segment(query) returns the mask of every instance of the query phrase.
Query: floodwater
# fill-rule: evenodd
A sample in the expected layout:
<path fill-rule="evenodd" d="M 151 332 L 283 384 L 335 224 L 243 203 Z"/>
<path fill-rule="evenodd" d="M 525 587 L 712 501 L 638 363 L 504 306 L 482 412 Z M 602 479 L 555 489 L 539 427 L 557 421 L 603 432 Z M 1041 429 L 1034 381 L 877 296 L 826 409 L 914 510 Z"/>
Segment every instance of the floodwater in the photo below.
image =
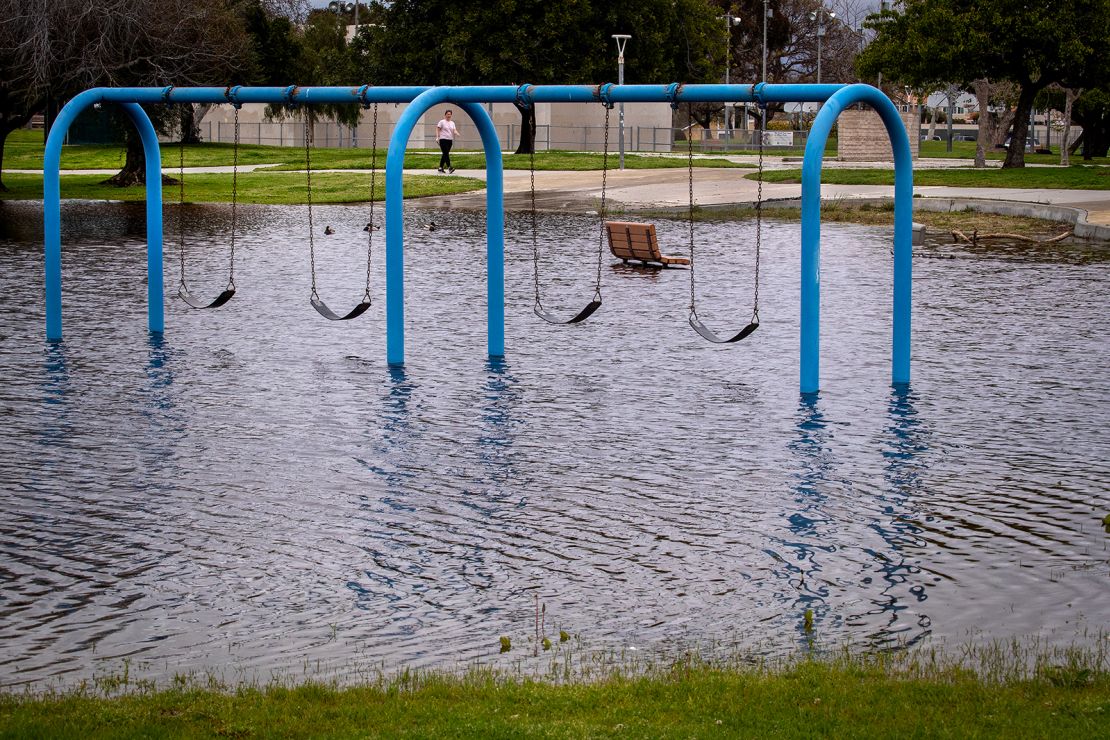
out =
<path fill-rule="evenodd" d="M 690 273 L 603 265 L 604 307 L 582 326 L 550 326 L 534 317 L 531 241 L 523 215 L 508 216 L 506 359 L 492 364 L 485 355 L 484 214 L 407 210 L 407 366 L 395 371 L 385 366 L 383 244 L 376 243 L 372 272 L 373 309 L 353 323 L 328 323 L 310 308 L 305 210 L 297 207 L 244 207 L 236 255 L 237 296 L 222 309 L 196 312 L 177 300 L 177 213 L 167 209 L 166 335 L 147 335 L 143 206 L 66 203 L 63 228 L 65 343 L 43 342 L 41 210 L 37 204 L 2 203 L 0 213 L 0 686 L 63 684 L 122 670 L 164 681 L 176 673 L 214 671 L 245 680 L 281 675 L 354 676 L 361 670 L 505 663 L 530 652 L 538 602 L 549 637 L 564 629 L 591 650 L 674 652 L 690 645 L 729 644 L 778 655 L 805 647 L 804 612 L 812 609 L 817 644 L 882 647 L 1026 635 L 1062 642 L 1110 622 L 1110 538 L 1099 522 L 1110 510 L 1109 255 L 1099 249 L 1065 246 L 988 249 L 931 242 L 914 259 L 913 385 L 903 392 L 889 387 L 891 262 L 889 229 L 826 224 L 822 260 L 822 393 L 798 396 L 798 224 L 767 223 L 761 257 L 760 330 L 737 346 L 710 346 L 686 325 Z M 721 333 L 745 324 L 751 313 L 754 233 L 752 223 L 698 224 L 698 314 Z M 598 225 L 590 215 L 544 215 L 539 228 L 544 305 L 569 317 L 591 299 Z M 339 313 L 358 302 L 365 277 L 365 209 L 322 206 L 314 219 L 337 233 L 316 238 L 319 293 Z M 214 295 L 226 284 L 228 208 L 187 207 L 188 278 L 194 294 Z M 683 223 L 657 220 L 664 252 L 683 253 Z M 513 638 L 513 653 L 497 655 L 500 635 Z"/>

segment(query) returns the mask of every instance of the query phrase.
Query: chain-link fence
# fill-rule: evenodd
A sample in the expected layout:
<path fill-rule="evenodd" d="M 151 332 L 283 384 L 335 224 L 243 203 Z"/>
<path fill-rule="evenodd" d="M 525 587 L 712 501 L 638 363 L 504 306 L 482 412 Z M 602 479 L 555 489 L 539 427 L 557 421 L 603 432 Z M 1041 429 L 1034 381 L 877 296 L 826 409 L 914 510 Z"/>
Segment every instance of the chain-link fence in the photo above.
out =
<path fill-rule="evenodd" d="M 566 126 L 538 125 L 536 129 L 535 150 L 602 151 L 604 139 L 604 126 Z M 636 126 L 625 126 L 625 151 L 637 153 L 685 152 L 687 131 L 683 129 Z M 305 123 L 296 121 L 279 122 L 244 122 L 239 125 L 241 143 L 278 146 L 302 146 Z M 759 131 L 737 129 L 730 131 L 693 129 L 693 149 L 699 153 L 725 153 L 735 151 L 754 151 L 758 146 Z M 332 122 L 318 122 L 311 128 L 313 146 L 329 148 L 352 148 L 369 147 L 373 139 L 370 125 L 350 127 Z M 780 153 L 804 148 L 808 131 L 767 131 L 764 136 L 764 149 Z M 201 122 L 200 139 L 211 142 L 234 142 L 234 124 L 230 122 Z M 494 126 L 504 151 L 514 149 L 519 143 L 521 128 L 519 122 Z M 410 140 L 410 147 L 436 149 L 434 123 L 415 127 Z M 481 141 L 473 127 L 467 127 L 455 145 L 455 149 L 481 149 Z M 394 128 L 393 123 L 381 123 L 378 132 L 379 148 L 386 147 Z M 619 151 L 618 126 L 610 124 L 610 151 Z"/>

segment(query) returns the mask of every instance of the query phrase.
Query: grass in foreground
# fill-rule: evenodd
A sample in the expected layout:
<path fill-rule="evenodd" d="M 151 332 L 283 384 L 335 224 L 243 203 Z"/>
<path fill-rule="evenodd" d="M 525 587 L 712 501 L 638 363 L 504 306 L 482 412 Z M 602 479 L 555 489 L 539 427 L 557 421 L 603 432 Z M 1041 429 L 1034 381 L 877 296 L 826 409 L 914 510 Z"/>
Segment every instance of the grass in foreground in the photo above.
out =
<path fill-rule="evenodd" d="M 306 179 L 303 173 L 277 173 L 257 172 L 238 175 L 238 202 L 246 204 L 302 204 L 306 202 Z M 311 179 L 314 204 L 368 202 L 370 198 L 370 179 L 369 174 L 315 173 Z M 100 184 L 105 178 L 101 175 L 74 175 L 61 177 L 61 196 L 67 199 L 142 201 L 146 198 L 145 186 L 121 188 Z M 476 178 L 410 175 L 404 179 L 404 198 L 410 198 L 466 192 L 485 188 L 485 182 Z M 221 202 L 231 203 L 232 176 L 228 174 L 186 174 L 185 201 L 193 203 Z M 42 177 L 37 175 L 7 175 L 4 180 L 10 192 L 0 193 L 0 199 L 15 200 L 41 200 L 43 193 Z M 178 185 L 164 185 L 163 196 L 165 203 L 178 202 Z M 384 199 L 384 178 L 379 176 L 377 186 L 377 200 Z"/>
<path fill-rule="evenodd" d="M 1110 720 L 1110 675 L 1079 667 L 1046 669 L 1027 679 L 993 683 L 967 670 L 952 669 L 926 677 L 915 671 L 895 670 L 880 657 L 831 663 L 805 662 L 771 672 L 757 668 L 720 668 L 681 661 L 649 675 L 623 677 L 618 674 L 594 683 L 552 683 L 508 678 L 477 669 L 462 677 L 404 674 L 395 681 L 345 689 L 319 684 L 226 690 L 194 687 L 181 680 L 175 689 L 104 697 L 88 691 L 41 697 L 0 696 L 0 735 L 27 737 L 390 737 L 409 735 L 424 737 L 718 737 L 722 736 L 851 737 L 1102 737 Z"/>
<path fill-rule="evenodd" d="M 920 186 L 939 185 L 961 187 L 1040 189 L 1077 189 L 1110 190 L 1110 168 L 1075 165 L 1066 168 L 980 169 L 920 169 L 914 171 L 914 184 Z M 894 185 L 893 170 L 866 169 L 824 169 L 821 174 L 822 184 Z M 801 169 L 764 171 L 765 182 L 801 183 Z"/>

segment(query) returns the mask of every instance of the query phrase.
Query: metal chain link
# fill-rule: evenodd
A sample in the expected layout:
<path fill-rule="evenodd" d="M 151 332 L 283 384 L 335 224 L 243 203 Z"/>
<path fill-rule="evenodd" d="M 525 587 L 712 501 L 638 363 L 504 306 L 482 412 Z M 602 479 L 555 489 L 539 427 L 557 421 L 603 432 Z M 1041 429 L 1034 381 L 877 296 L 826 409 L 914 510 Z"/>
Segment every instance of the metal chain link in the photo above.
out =
<path fill-rule="evenodd" d="M 364 298 L 368 303 L 371 299 L 371 274 L 374 222 L 376 190 L 376 178 L 377 174 L 376 161 L 377 150 L 376 152 L 378 118 L 378 102 L 373 105 L 372 162 L 371 183 L 370 220 L 368 226 L 368 238 L 366 284 Z"/>
<path fill-rule="evenodd" d="M 753 309 L 753 322 L 758 324 L 759 308 L 759 281 L 762 227 L 763 190 L 764 154 L 764 131 L 760 129 L 760 134 L 758 150 L 758 179 L 756 213 L 755 266 Z"/>
<path fill-rule="evenodd" d="M 304 133 L 303 137 L 305 150 L 306 182 L 306 191 L 308 214 L 310 257 L 311 291 L 311 298 L 319 300 L 316 284 L 314 253 L 314 230 L 312 210 L 312 196 L 309 135 L 309 112 L 305 108 L 304 115 Z"/>
<path fill-rule="evenodd" d="M 185 271 L 185 259 L 184 206 L 185 202 L 184 185 L 184 131 L 182 131 L 181 141 L 179 143 L 179 204 L 178 215 L 179 237 L 179 258 L 180 262 L 179 281 L 179 285 L 187 290 Z M 184 119 L 182 119 L 182 126 L 184 126 Z"/>
<path fill-rule="evenodd" d="M 696 316 L 695 281 L 694 271 L 695 263 L 694 218 L 693 168 L 692 125 L 687 127 L 688 171 L 688 192 L 689 196 L 688 217 L 689 250 L 690 254 L 690 298 L 689 309 L 692 315 Z M 692 104 L 687 103 L 688 122 L 692 124 Z"/>
<path fill-rule="evenodd" d="M 595 297 L 599 302 L 601 299 L 601 283 L 602 259 L 606 228 L 605 221 L 607 215 L 606 200 L 607 178 L 607 166 L 609 139 L 610 116 L 611 108 L 607 104 L 605 115 L 605 123 L 603 153 L 603 166 L 601 200 L 599 215 L 599 242 L 597 258 L 597 275 L 595 289 Z"/>
<path fill-rule="evenodd" d="M 237 105 L 234 110 L 234 131 L 232 209 L 230 251 L 230 264 L 228 290 L 235 290 L 234 272 L 235 262 L 235 242 L 237 230 L 237 183 L 240 136 L 239 109 Z"/>
<path fill-rule="evenodd" d="M 534 154 L 535 144 L 534 139 L 529 153 L 530 171 L 530 204 L 532 249 L 533 253 L 535 304 L 538 308 L 542 308 L 539 284 L 538 228 L 535 193 L 535 173 Z"/>

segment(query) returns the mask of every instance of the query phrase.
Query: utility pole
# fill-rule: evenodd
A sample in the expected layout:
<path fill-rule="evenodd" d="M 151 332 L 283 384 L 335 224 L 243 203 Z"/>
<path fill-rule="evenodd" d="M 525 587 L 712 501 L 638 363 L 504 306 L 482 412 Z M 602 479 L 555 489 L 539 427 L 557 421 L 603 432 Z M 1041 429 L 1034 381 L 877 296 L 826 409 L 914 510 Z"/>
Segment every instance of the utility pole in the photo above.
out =
<path fill-rule="evenodd" d="M 769 0 L 763 0 L 763 48 L 762 71 L 762 81 L 765 85 L 767 81 L 767 59 L 768 55 L 767 40 L 768 17 L 772 14 L 769 5 Z M 761 104 L 761 125 L 760 136 L 762 137 L 766 127 L 766 107 Z"/>
<path fill-rule="evenodd" d="M 956 85 L 949 84 L 946 90 L 947 104 L 947 140 L 946 152 L 953 152 L 953 124 L 954 98 L 958 93 L 959 89 Z"/>
<path fill-rule="evenodd" d="M 731 30 L 734 25 L 738 25 L 741 21 L 739 17 L 732 15 L 730 11 L 724 17 L 726 24 L 726 46 L 725 69 L 725 85 L 730 85 L 731 49 Z M 732 132 L 732 112 L 734 107 L 734 103 L 725 102 L 725 122 L 727 139 L 731 144 Z"/>
<path fill-rule="evenodd" d="M 624 51 L 627 41 L 631 39 L 631 35 L 623 34 L 615 34 L 611 36 L 616 41 L 618 50 L 618 86 L 623 85 L 624 81 Z M 619 169 L 624 170 L 625 144 L 625 127 L 624 104 L 622 101 L 619 105 Z"/>
<path fill-rule="evenodd" d="M 826 11 L 823 5 L 809 14 L 810 19 L 817 21 L 816 37 L 817 35 L 817 63 L 816 80 L 817 84 L 821 83 L 822 42 L 823 38 L 826 34 L 824 23 L 824 17 L 827 15 L 831 20 L 836 18 L 836 12 Z"/>

